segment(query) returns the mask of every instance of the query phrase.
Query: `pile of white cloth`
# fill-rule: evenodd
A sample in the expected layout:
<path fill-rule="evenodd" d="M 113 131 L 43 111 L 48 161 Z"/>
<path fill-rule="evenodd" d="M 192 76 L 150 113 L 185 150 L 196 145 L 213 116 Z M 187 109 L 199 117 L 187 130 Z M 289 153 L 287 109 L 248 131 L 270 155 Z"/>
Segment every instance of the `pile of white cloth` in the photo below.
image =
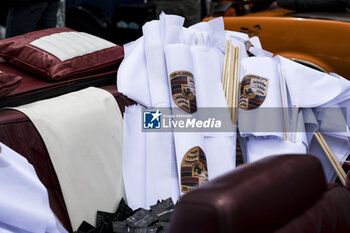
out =
<path fill-rule="evenodd" d="M 180 109 L 191 114 L 198 112 L 205 107 L 227 107 L 221 83 L 226 40 L 231 40 L 232 44 L 241 47 L 240 76 L 240 101 L 246 101 L 247 106 L 240 106 L 238 114 L 238 135 L 246 162 L 252 162 L 271 155 L 295 153 L 299 154 L 312 153 L 322 161 L 328 182 L 335 179 L 335 173 L 313 136 L 314 132 L 318 130 L 322 133 L 339 161 L 342 165 L 350 151 L 349 141 L 350 137 L 346 115 L 350 110 L 350 82 L 339 76 L 320 72 L 279 56 L 273 57 L 271 53 L 263 49 L 257 36 L 250 38 L 244 33 L 225 31 L 222 18 L 196 24 L 188 28 L 183 28 L 183 17 L 161 14 L 159 19 L 145 24 L 143 28 L 143 36 L 137 40 L 125 45 L 125 58 L 118 71 L 117 82 L 118 90 L 141 105 L 126 109 L 124 127 L 123 171 L 125 179 L 126 198 L 132 207 L 146 207 L 158 200 L 170 196 L 176 201 L 183 191 L 183 174 L 190 170 L 183 163 L 190 163 L 187 156 L 193 148 L 199 147 L 206 160 L 200 164 L 205 176 L 199 183 L 209 180 L 235 168 L 235 154 L 236 132 L 227 133 L 219 132 L 202 133 L 198 132 L 168 132 L 164 133 L 142 132 L 142 108 L 161 108 Z M 178 84 L 180 79 L 185 80 L 181 90 L 174 87 L 174 83 Z M 184 95 L 184 87 L 188 93 Z"/>
<path fill-rule="evenodd" d="M 30 232 L 35 233 L 39 232 L 54 233 L 65 233 L 67 232 L 58 221 L 50 208 L 47 190 L 38 178 L 32 165 L 23 157 L 2 143 L 0 141 L 0 184 L 1 188 L 0 197 L 0 232 L 9 232 L 26 233 Z"/>
<path fill-rule="evenodd" d="M 200 114 L 201 108 L 225 108 L 228 119 L 229 113 L 221 83 L 223 52 L 225 48 L 225 33 L 223 23 L 221 19 L 200 23 L 188 28 L 183 27 L 184 18 L 178 16 L 161 14 L 159 20 L 155 20 L 145 24 L 143 28 L 143 36 L 136 41 L 125 45 L 125 57 L 119 69 L 117 81 L 118 90 L 145 107 L 174 109 L 185 114 Z M 146 208 L 160 199 L 164 199 L 170 196 L 175 202 L 180 195 L 196 185 L 203 183 L 235 168 L 236 133 L 207 132 L 142 132 L 142 111 L 141 106 L 134 106 L 126 109 L 124 117 L 124 135 L 123 170 L 126 195 L 128 203 L 131 207 L 142 207 Z M 199 173 L 193 170 L 195 166 L 200 168 Z"/>

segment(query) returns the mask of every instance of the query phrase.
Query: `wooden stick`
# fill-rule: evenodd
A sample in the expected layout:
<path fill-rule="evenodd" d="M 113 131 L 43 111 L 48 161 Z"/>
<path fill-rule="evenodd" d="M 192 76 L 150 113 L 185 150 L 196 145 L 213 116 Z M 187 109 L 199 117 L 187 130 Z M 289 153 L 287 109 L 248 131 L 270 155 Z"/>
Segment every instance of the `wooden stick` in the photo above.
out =
<path fill-rule="evenodd" d="M 234 117 L 235 112 L 234 107 L 236 95 L 236 85 L 235 78 L 236 60 L 236 47 L 234 46 L 232 46 L 232 60 L 231 58 L 232 66 L 230 72 L 230 78 L 232 83 L 231 84 L 231 96 L 230 94 L 231 100 L 231 106 L 230 104 L 231 110 L 231 119 L 234 124 L 235 124 Z"/>
<path fill-rule="evenodd" d="M 323 142 L 321 143 L 325 146 L 324 147 L 327 151 L 330 156 L 331 154 L 331 158 L 334 164 L 341 173 L 342 173 L 344 174 L 340 174 L 345 177 L 346 176 L 341 166 L 337 160 L 335 156 L 332 151 L 327 142 L 324 138 L 322 134 L 318 131 L 316 133 L 318 137 Z"/>
<path fill-rule="evenodd" d="M 233 77 L 235 85 L 234 86 L 234 100 L 233 109 L 234 107 L 233 122 L 236 126 L 238 122 L 237 115 L 238 117 L 238 106 L 239 88 L 239 80 L 240 62 L 240 48 L 238 45 L 235 50 L 235 70 L 234 77 Z"/>
<path fill-rule="evenodd" d="M 229 77 L 229 86 L 228 90 L 229 102 L 230 111 L 231 115 L 231 120 L 233 117 L 233 108 L 234 92 L 234 82 L 233 78 L 234 72 L 234 61 L 235 57 L 234 56 L 235 51 L 235 47 L 231 45 L 230 54 L 230 61 L 229 74 L 228 79 Z"/>
<path fill-rule="evenodd" d="M 230 44 L 230 40 L 227 40 L 226 43 L 225 53 L 224 62 L 223 70 L 222 75 L 222 84 L 225 91 L 226 85 L 226 83 L 227 79 L 226 81 L 227 71 L 227 66 L 228 56 L 227 56 L 229 52 Z"/>
<path fill-rule="evenodd" d="M 234 124 L 237 125 L 237 110 L 238 105 L 239 83 L 239 72 L 240 50 L 240 46 L 236 47 L 232 45 L 229 39 L 226 43 L 225 55 L 222 82 L 225 95 L 230 112 L 231 119 Z"/>
<path fill-rule="evenodd" d="M 225 58 L 224 62 L 225 62 L 224 66 L 223 75 L 223 87 L 225 95 L 226 98 L 227 96 L 227 91 L 228 79 L 227 81 L 228 77 L 227 78 L 228 74 L 229 59 L 230 47 L 230 41 L 227 41 L 227 45 L 225 54 Z"/>
<path fill-rule="evenodd" d="M 232 119 L 232 115 L 233 111 L 232 112 L 233 96 L 233 78 L 232 80 L 233 72 L 233 58 L 234 60 L 233 53 L 233 47 L 230 42 L 230 44 L 228 54 L 227 72 L 226 81 L 226 88 L 225 93 L 226 91 L 226 97 L 228 105 L 230 112 L 231 119 Z"/>
<path fill-rule="evenodd" d="M 232 56 L 232 48 L 231 41 L 229 41 L 228 46 L 227 56 L 226 73 L 226 74 L 225 91 L 227 99 L 228 105 L 229 106 L 229 94 L 230 80 L 231 82 L 230 76 L 230 72 L 232 65 L 232 60 L 231 62 Z"/>
<path fill-rule="evenodd" d="M 314 134 L 319 143 L 322 148 L 328 159 L 338 176 L 342 184 L 345 185 L 345 181 L 346 175 L 343 169 L 330 148 L 328 144 L 321 133 L 318 131 L 317 130 Z"/>

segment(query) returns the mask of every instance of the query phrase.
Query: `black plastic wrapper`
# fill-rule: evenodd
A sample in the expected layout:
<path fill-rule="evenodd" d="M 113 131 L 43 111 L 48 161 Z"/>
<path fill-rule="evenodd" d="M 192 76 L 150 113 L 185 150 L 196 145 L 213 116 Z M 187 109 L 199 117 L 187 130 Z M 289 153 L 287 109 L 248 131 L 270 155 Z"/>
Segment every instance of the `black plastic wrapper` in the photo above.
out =
<path fill-rule="evenodd" d="M 145 209 L 141 208 L 128 218 L 126 220 L 129 226 L 133 228 L 143 228 L 148 226 L 154 223 L 158 220 L 158 217 L 150 211 Z"/>
<path fill-rule="evenodd" d="M 175 206 L 171 198 L 161 201 L 159 201 L 148 210 L 141 208 L 134 210 L 134 211 L 126 204 L 124 199 L 121 200 L 117 210 L 115 213 L 110 213 L 101 211 L 97 211 L 96 227 L 84 221 L 83 222 L 75 233 L 130 233 L 128 232 L 137 233 L 165 233 L 170 221 L 172 213 L 173 213 Z"/>

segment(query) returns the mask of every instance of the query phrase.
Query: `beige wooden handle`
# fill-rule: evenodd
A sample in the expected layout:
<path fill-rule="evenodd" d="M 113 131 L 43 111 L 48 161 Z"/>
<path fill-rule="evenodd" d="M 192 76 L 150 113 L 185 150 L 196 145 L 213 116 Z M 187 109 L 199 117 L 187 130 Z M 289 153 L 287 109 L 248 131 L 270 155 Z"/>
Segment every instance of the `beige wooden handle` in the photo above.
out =
<path fill-rule="evenodd" d="M 342 184 L 345 186 L 345 181 L 346 175 L 343 169 L 333 153 L 328 144 L 321 133 L 318 131 L 317 130 L 314 134 L 320 145 L 322 149 L 326 155 L 328 159 L 338 176 Z"/>

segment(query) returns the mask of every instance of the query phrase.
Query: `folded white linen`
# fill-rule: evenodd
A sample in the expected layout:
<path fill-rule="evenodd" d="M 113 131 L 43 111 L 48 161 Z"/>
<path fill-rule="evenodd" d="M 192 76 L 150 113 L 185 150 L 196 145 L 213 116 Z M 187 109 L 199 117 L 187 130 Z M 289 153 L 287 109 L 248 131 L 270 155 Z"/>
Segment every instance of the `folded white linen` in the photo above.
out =
<path fill-rule="evenodd" d="M 146 164 L 146 188 L 145 192 L 146 198 L 146 205 L 150 206 L 157 202 L 157 200 L 171 197 L 175 203 L 178 200 L 179 192 L 176 163 L 175 152 L 172 132 L 159 133 L 146 132 L 146 151 L 147 155 Z M 149 22 L 143 26 L 144 47 L 146 58 L 149 88 L 153 108 L 163 107 L 170 108 L 170 102 L 169 85 L 167 75 L 164 47 L 165 40 L 170 41 L 176 39 L 171 37 L 184 22 L 182 17 L 174 16 L 167 16 L 162 13 L 160 20 L 156 20 Z"/>
<path fill-rule="evenodd" d="M 309 148 L 308 153 L 313 155 L 317 157 L 321 161 L 327 181 L 330 182 L 334 182 L 336 178 L 337 177 L 335 172 L 327 157 L 315 137 L 314 136 L 309 146 Z M 342 166 L 344 162 L 348 156 L 350 152 L 350 144 L 349 140 L 344 140 L 323 134 L 324 137 L 329 146 L 336 158 L 340 164 Z"/>
<path fill-rule="evenodd" d="M 124 59 L 120 66 L 118 70 L 117 77 L 117 81 L 118 91 L 122 93 L 131 99 L 144 106 L 149 107 L 152 105 L 151 100 L 147 73 L 146 60 L 144 48 L 144 38 L 142 37 L 137 40 L 137 41 L 124 45 Z"/>
<path fill-rule="evenodd" d="M 190 47 L 184 44 L 169 44 L 164 48 L 166 59 L 167 78 L 168 87 L 168 95 L 171 96 L 171 102 L 169 99 L 169 102 L 173 108 L 177 107 L 181 109 L 185 112 L 187 112 L 191 114 L 197 111 L 197 107 L 195 87 L 195 77 L 193 77 L 193 71 L 192 56 Z M 183 72 L 181 73 L 175 74 L 178 72 Z"/>
<path fill-rule="evenodd" d="M 71 222 L 73 230 L 77 229 L 83 220 L 95 224 L 97 210 L 109 212 L 115 211 L 120 200 L 124 195 L 122 172 L 122 146 L 123 124 L 122 116 L 115 98 L 108 92 L 98 88 L 91 87 L 82 90 L 57 97 L 14 108 L 26 114 L 39 132 L 47 148 L 58 178 Z"/>
<path fill-rule="evenodd" d="M 183 28 L 183 25 L 185 20 L 183 17 L 175 15 L 167 15 L 163 12 L 162 12 L 159 17 L 160 18 L 161 34 L 161 40 L 163 47 L 167 44 L 172 43 L 178 43 L 180 40 L 180 35 Z"/>
<path fill-rule="evenodd" d="M 184 43 L 190 46 L 193 45 L 202 45 L 208 48 L 215 49 L 216 49 L 223 53 L 225 50 L 226 41 L 225 36 L 224 24 L 223 19 L 222 17 L 218 17 L 207 22 L 201 22 L 191 26 L 187 32 L 188 33 L 192 34 L 194 33 L 194 35 L 192 43 L 188 43 L 188 44 L 183 41 L 181 43 Z M 205 38 L 202 41 L 201 38 Z M 182 38 L 182 40 L 183 40 L 186 38 Z"/>
<path fill-rule="evenodd" d="M 123 172 L 126 200 L 129 206 L 133 209 L 140 208 L 146 208 L 150 207 L 146 205 L 146 198 L 145 194 L 146 188 L 146 152 L 146 133 L 142 133 L 142 128 L 141 124 L 142 120 L 142 111 L 141 107 L 137 105 L 133 105 L 125 108 L 124 117 L 123 140 Z"/>
<path fill-rule="evenodd" d="M 283 57 L 277 55 L 276 59 L 279 59 L 287 83 L 289 94 L 291 99 L 292 107 L 308 108 L 313 107 L 319 106 L 326 103 L 330 101 L 336 97 L 342 92 L 344 83 L 343 81 L 325 73 L 315 70 Z"/>
<path fill-rule="evenodd" d="M 303 113 L 296 111 L 291 117 L 292 122 L 287 116 L 284 111 L 289 111 L 288 101 L 282 101 L 289 96 L 284 95 L 281 91 L 280 75 L 277 66 L 278 63 L 272 58 L 266 57 L 251 57 L 242 60 L 241 87 L 241 92 L 240 103 L 244 104 L 239 109 L 238 122 L 240 131 L 242 137 L 246 137 L 246 144 L 247 162 L 253 162 L 271 155 L 284 154 L 305 154 L 307 150 L 307 138 L 304 129 Z"/>
<path fill-rule="evenodd" d="M 266 138 L 250 136 L 247 140 L 247 163 L 251 163 L 269 156 L 285 154 L 306 154 L 307 150 L 305 145 L 302 140 L 303 138 L 299 139 L 295 142 L 290 141 L 277 138 L 270 137 Z"/>
<path fill-rule="evenodd" d="M 170 44 L 165 47 L 166 65 L 168 73 L 170 89 L 169 92 L 172 96 L 171 105 L 173 107 L 173 111 L 191 114 L 195 113 L 197 110 L 195 83 L 195 77 L 193 77 L 193 71 L 192 56 L 190 47 L 184 44 Z M 204 139 L 203 134 L 196 132 L 185 132 L 187 133 L 174 132 L 174 139 L 177 164 L 177 169 L 179 177 L 179 186 L 182 194 L 188 190 L 186 185 L 182 183 L 184 173 L 182 171 L 188 155 L 187 155 L 190 150 L 198 146 L 203 150 L 204 146 Z M 206 179 L 208 178 L 207 169 L 206 167 Z M 173 75 L 178 73 L 178 75 Z"/>
<path fill-rule="evenodd" d="M 235 169 L 236 165 L 236 146 L 235 135 L 230 137 L 204 137 L 204 150 L 206 155 L 208 167 L 208 175 L 209 181 L 213 179 Z"/>
<path fill-rule="evenodd" d="M 135 208 L 142 207 L 147 208 L 155 203 L 160 199 L 167 199 L 170 195 L 175 203 L 180 195 L 178 183 L 176 159 L 172 132 L 164 133 L 159 133 L 143 132 L 139 124 L 141 124 L 141 108 L 135 106 L 126 112 L 125 117 L 125 121 L 124 158 L 125 158 L 123 167 L 125 179 L 126 192 L 128 203 L 131 207 Z M 159 20 L 155 20 L 148 23 L 143 26 L 143 36 L 138 41 L 131 44 L 126 47 L 125 59 L 122 63 L 118 73 L 118 89 L 131 98 L 147 107 L 170 107 L 170 96 L 163 48 L 164 43 L 178 42 L 184 19 L 178 16 L 166 15 L 162 13 Z M 138 68 L 140 72 L 141 82 L 139 83 L 132 81 L 133 75 Z M 137 170 L 132 169 L 137 162 Z M 135 143 L 141 146 L 135 149 Z M 142 98 L 149 97 L 146 101 Z M 119 87 L 121 82 L 122 88 Z"/>
<path fill-rule="evenodd" d="M 226 39 L 236 39 L 236 40 L 244 42 L 245 41 L 249 40 L 249 38 L 248 34 L 240 32 L 235 31 L 231 31 L 227 30 L 226 29 L 225 34 Z"/>
<path fill-rule="evenodd" d="M 275 62 L 272 58 L 264 57 L 250 57 L 242 60 L 241 65 L 241 72 L 240 76 L 241 84 L 241 88 L 238 113 L 238 125 L 242 138 L 250 135 L 255 136 L 274 136 L 282 139 L 284 130 L 283 124 L 281 96 L 278 69 Z M 242 103 L 248 103 L 244 105 L 249 109 L 244 109 Z M 241 82 L 245 80 L 245 84 Z M 266 126 L 270 127 L 267 130 Z"/>
<path fill-rule="evenodd" d="M 180 195 L 178 183 L 178 176 L 173 133 L 171 132 L 147 132 L 146 135 L 146 160 L 144 166 L 146 166 L 145 179 L 146 177 L 145 193 L 145 208 L 149 208 L 149 206 L 154 205 L 158 200 L 170 198 L 176 203 Z"/>
<path fill-rule="evenodd" d="M 171 132 L 164 132 L 160 133 L 154 132 L 147 132 L 146 135 L 146 143 L 147 141 L 146 150 L 147 154 L 146 161 L 145 166 L 146 164 L 146 205 L 148 209 L 150 205 L 154 205 L 157 201 L 162 199 L 164 200 L 171 197 L 175 204 L 179 198 L 180 194 L 178 183 L 178 176 L 176 159 L 175 152 L 173 133 Z"/>
<path fill-rule="evenodd" d="M 350 112 L 350 82 L 339 75 L 333 74 L 328 74 L 315 70 L 279 56 L 275 59 L 281 64 L 282 72 L 285 77 L 292 106 L 298 108 L 303 108 L 308 141 L 308 153 L 312 154 L 319 158 L 323 166 L 326 177 L 329 182 L 334 181 L 336 177 L 334 170 L 320 146 L 318 141 L 312 136 L 316 130 L 320 131 L 329 145 L 336 158 L 342 165 L 347 157 L 350 153 L 350 132 L 348 126 L 350 122 L 348 115 Z M 310 108 L 314 108 L 313 112 Z"/>
<path fill-rule="evenodd" d="M 328 182 L 334 182 L 336 178 L 336 174 L 333 168 L 319 143 L 314 137 L 314 132 L 318 131 L 321 132 L 339 163 L 342 165 L 350 153 L 350 134 L 348 124 L 346 121 L 346 115 L 343 114 L 349 111 L 349 103 L 345 103 L 348 101 L 343 101 L 341 105 L 343 109 L 340 108 L 340 105 L 336 104 L 332 101 L 326 104 L 330 107 L 324 107 L 322 106 L 314 108 L 314 111 L 307 109 L 303 110 L 307 120 L 305 122 L 308 135 L 309 146 L 308 153 L 312 154 L 319 158 L 322 164 L 326 178 Z"/>
<path fill-rule="evenodd" d="M 22 156 L 0 142 L 0 184 L 1 188 L 0 197 L 0 232 L 31 232 L 35 233 L 39 232 L 56 233 L 63 233 L 67 232 L 57 220 L 50 208 L 47 190 L 46 189 L 37 176 L 35 171 L 31 164 Z"/>
<path fill-rule="evenodd" d="M 126 108 L 124 115 L 124 130 L 123 153 L 123 172 L 126 196 L 127 202 L 130 207 L 134 209 L 139 208 L 149 208 L 150 205 L 154 205 L 159 200 L 171 197 L 175 203 L 180 196 L 178 184 L 177 170 L 172 132 L 153 133 L 149 132 L 142 132 L 141 121 L 142 123 L 142 107 L 134 105 Z"/>
<path fill-rule="evenodd" d="M 229 111 L 223 90 L 221 80 L 221 69 L 222 63 L 219 62 L 219 57 L 220 55 L 217 50 L 201 46 L 192 46 L 191 49 L 193 60 L 194 72 L 196 91 L 196 97 L 199 116 L 203 111 L 209 113 L 212 111 L 219 111 L 221 112 L 220 116 L 222 121 L 228 122 L 232 125 L 232 129 L 237 129 L 232 124 Z M 208 166 L 208 174 L 209 180 L 217 177 L 234 169 L 236 162 L 236 132 L 204 132 L 204 151 L 206 155 Z"/>
<path fill-rule="evenodd" d="M 144 46 L 147 69 L 149 87 L 149 91 L 151 94 L 151 99 L 152 107 L 168 107 L 170 102 L 169 90 L 168 81 L 166 77 L 166 66 L 163 48 L 161 25 L 158 20 L 153 20 L 153 21 L 146 23 L 143 27 Z"/>

